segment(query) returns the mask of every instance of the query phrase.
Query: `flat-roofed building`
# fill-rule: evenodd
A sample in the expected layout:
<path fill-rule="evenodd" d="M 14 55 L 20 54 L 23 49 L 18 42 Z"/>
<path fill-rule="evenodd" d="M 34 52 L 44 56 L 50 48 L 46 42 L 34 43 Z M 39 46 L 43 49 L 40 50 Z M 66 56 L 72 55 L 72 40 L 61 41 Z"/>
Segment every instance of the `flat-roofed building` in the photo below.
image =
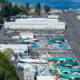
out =
<path fill-rule="evenodd" d="M 4 28 L 6 29 L 19 30 L 34 30 L 32 29 L 37 30 L 43 29 L 44 31 L 44 29 L 46 30 L 50 30 L 54 29 L 52 30 L 57 29 L 65 29 L 65 23 L 63 22 L 58 22 L 58 19 L 54 19 L 42 18 L 28 18 L 24 19 L 20 18 L 22 19 L 17 19 L 13 22 L 4 22 Z"/>
<path fill-rule="evenodd" d="M 14 39 L 19 39 L 20 37 L 21 36 L 17 33 L 13 33 L 12 35 L 11 33 L 11 38 Z"/>
<path fill-rule="evenodd" d="M 37 76 L 37 80 L 56 80 L 56 77 L 54 76 Z"/>
<path fill-rule="evenodd" d="M 33 38 L 34 38 L 34 36 L 32 32 L 22 32 L 21 34 L 20 32 L 20 36 L 22 39 Z"/>
<path fill-rule="evenodd" d="M 58 19 L 59 17 L 60 16 L 56 15 L 52 14 L 54 15 L 48 15 L 48 18 L 53 19 Z"/>
<path fill-rule="evenodd" d="M 14 52 L 15 53 L 21 53 L 28 52 L 28 46 L 25 44 L 0 44 L 0 51 L 2 51 L 7 48 L 11 48 Z"/>
<path fill-rule="evenodd" d="M 24 80 L 35 80 L 36 74 L 36 69 L 32 68 L 31 70 L 30 67 L 28 68 L 24 68 L 24 75 L 23 73 L 24 78 L 23 76 Z"/>

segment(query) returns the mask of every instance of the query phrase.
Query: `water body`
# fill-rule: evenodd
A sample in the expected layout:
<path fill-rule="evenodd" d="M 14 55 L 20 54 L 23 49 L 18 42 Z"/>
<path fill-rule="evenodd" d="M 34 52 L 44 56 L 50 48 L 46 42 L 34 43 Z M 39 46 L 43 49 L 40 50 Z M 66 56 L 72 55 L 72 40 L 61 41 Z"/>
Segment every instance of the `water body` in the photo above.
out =
<path fill-rule="evenodd" d="M 75 9 L 79 9 L 80 7 L 80 0 L 7 0 L 10 2 L 14 2 L 22 4 L 20 5 L 25 5 L 26 2 L 29 2 L 30 6 L 32 6 L 33 9 L 35 5 L 39 2 L 41 5 L 42 7 L 42 9 L 45 4 L 50 6 L 51 9 L 69 9 L 70 8 Z"/>

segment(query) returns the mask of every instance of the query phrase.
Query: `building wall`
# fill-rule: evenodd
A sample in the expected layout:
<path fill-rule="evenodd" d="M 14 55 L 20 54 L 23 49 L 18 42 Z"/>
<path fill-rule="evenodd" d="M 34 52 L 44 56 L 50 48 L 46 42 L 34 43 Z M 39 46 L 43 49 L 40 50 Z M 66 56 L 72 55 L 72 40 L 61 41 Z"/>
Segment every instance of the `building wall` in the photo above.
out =
<path fill-rule="evenodd" d="M 24 80 L 34 80 L 34 72 L 26 71 L 24 71 Z"/>

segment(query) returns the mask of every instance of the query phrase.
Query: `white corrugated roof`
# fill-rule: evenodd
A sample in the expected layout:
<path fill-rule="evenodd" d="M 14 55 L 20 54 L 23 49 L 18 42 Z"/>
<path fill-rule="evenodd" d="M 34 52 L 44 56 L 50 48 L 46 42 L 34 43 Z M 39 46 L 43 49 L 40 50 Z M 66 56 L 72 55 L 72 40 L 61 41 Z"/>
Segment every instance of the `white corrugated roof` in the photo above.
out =
<path fill-rule="evenodd" d="M 50 21 L 28 21 L 26 22 L 4 22 L 4 25 L 8 25 L 12 24 L 16 25 L 20 24 L 18 25 L 24 25 L 22 24 L 27 25 L 29 24 L 30 25 L 34 24 L 33 25 L 35 24 L 36 25 L 47 25 L 56 24 L 60 24 L 58 25 L 62 24 L 66 24 L 64 22 L 60 22 Z"/>
<path fill-rule="evenodd" d="M 17 50 L 22 49 L 26 49 L 27 51 L 28 47 L 26 44 L 0 44 L 0 50 L 2 50 L 6 48 L 9 48 Z"/>
<path fill-rule="evenodd" d="M 55 19 L 40 18 L 31 18 L 29 19 L 19 19 L 19 21 L 13 22 L 4 22 L 4 28 L 17 29 L 65 29 L 65 23 L 63 22 L 54 21 L 58 19 L 53 20 Z M 27 20 L 27 21 L 26 22 L 26 20 Z"/>
<path fill-rule="evenodd" d="M 16 19 L 16 21 L 21 21 L 19 20 L 24 21 L 29 21 L 34 20 L 32 21 L 37 20 L 35 21 L 40 20 L 44 21 L 45 19 L 45 21 L 50 20 L 50 21 L 53 20 L 51 21 L 57 20 L 59 19 L 55 19 L 43 18 L 25 18 L 27 19 L 19 18 L 21 19 Z"/>
<path fill-rule="evenodd" d="M 23 32 L 24 33 L 20 33 L 20 37 L 25 38 L 30 37 L 28 38 L 33 38 L 34 36 L 32 32 L 30 33 L 31 32 L 27 33 Z"/>
<path fill-rule="evenodd" d="M 33 33 L 31 32 L 27 33 L 29 32 L 25 33 L 27 32 L 23 32 L 19 34 L 22 35 L 32 35 L 33 37 Z"/>
<path fill-rule="evenodd" d="M 42 18 L 29 18 L 25 19 L 16 19 L 15 22 L 4 22 L 4 24 L 48 24 L 46 25 L 51 24 L 64 24 L 64 22 L 58 22 L 58 19 L 54 19 Z"/>
<path fill-rule="evenodd" d="M 55 80 L 56 77 L 54 76 L 37 76 L 37 80 Z"/>

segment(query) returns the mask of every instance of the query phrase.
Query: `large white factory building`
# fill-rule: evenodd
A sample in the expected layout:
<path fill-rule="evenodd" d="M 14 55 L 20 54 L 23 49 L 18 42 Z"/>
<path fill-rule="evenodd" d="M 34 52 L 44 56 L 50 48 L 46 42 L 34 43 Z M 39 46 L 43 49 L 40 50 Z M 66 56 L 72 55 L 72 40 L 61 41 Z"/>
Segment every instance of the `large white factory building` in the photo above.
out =
<path fill-rule="evenodd" d="M 58 19 L 54 19 L 44 18 L 28 18 L 24 19 L 20 18 L 21 19 L 17 19 L 13 22 L 9 21 L 11 22 L 4 22 L 4 28 L 7 29 L 17 30 L 21 29 L 19 30 L 31 29 L 29 30 L 34 29 L 38 29 L 36 30 L 41 29 L 45 29 L 45 30 L 49 29 L 53 30 L 51 29 L 65 29 L 65 23 L 63 22 L 59 22 Z"/>

